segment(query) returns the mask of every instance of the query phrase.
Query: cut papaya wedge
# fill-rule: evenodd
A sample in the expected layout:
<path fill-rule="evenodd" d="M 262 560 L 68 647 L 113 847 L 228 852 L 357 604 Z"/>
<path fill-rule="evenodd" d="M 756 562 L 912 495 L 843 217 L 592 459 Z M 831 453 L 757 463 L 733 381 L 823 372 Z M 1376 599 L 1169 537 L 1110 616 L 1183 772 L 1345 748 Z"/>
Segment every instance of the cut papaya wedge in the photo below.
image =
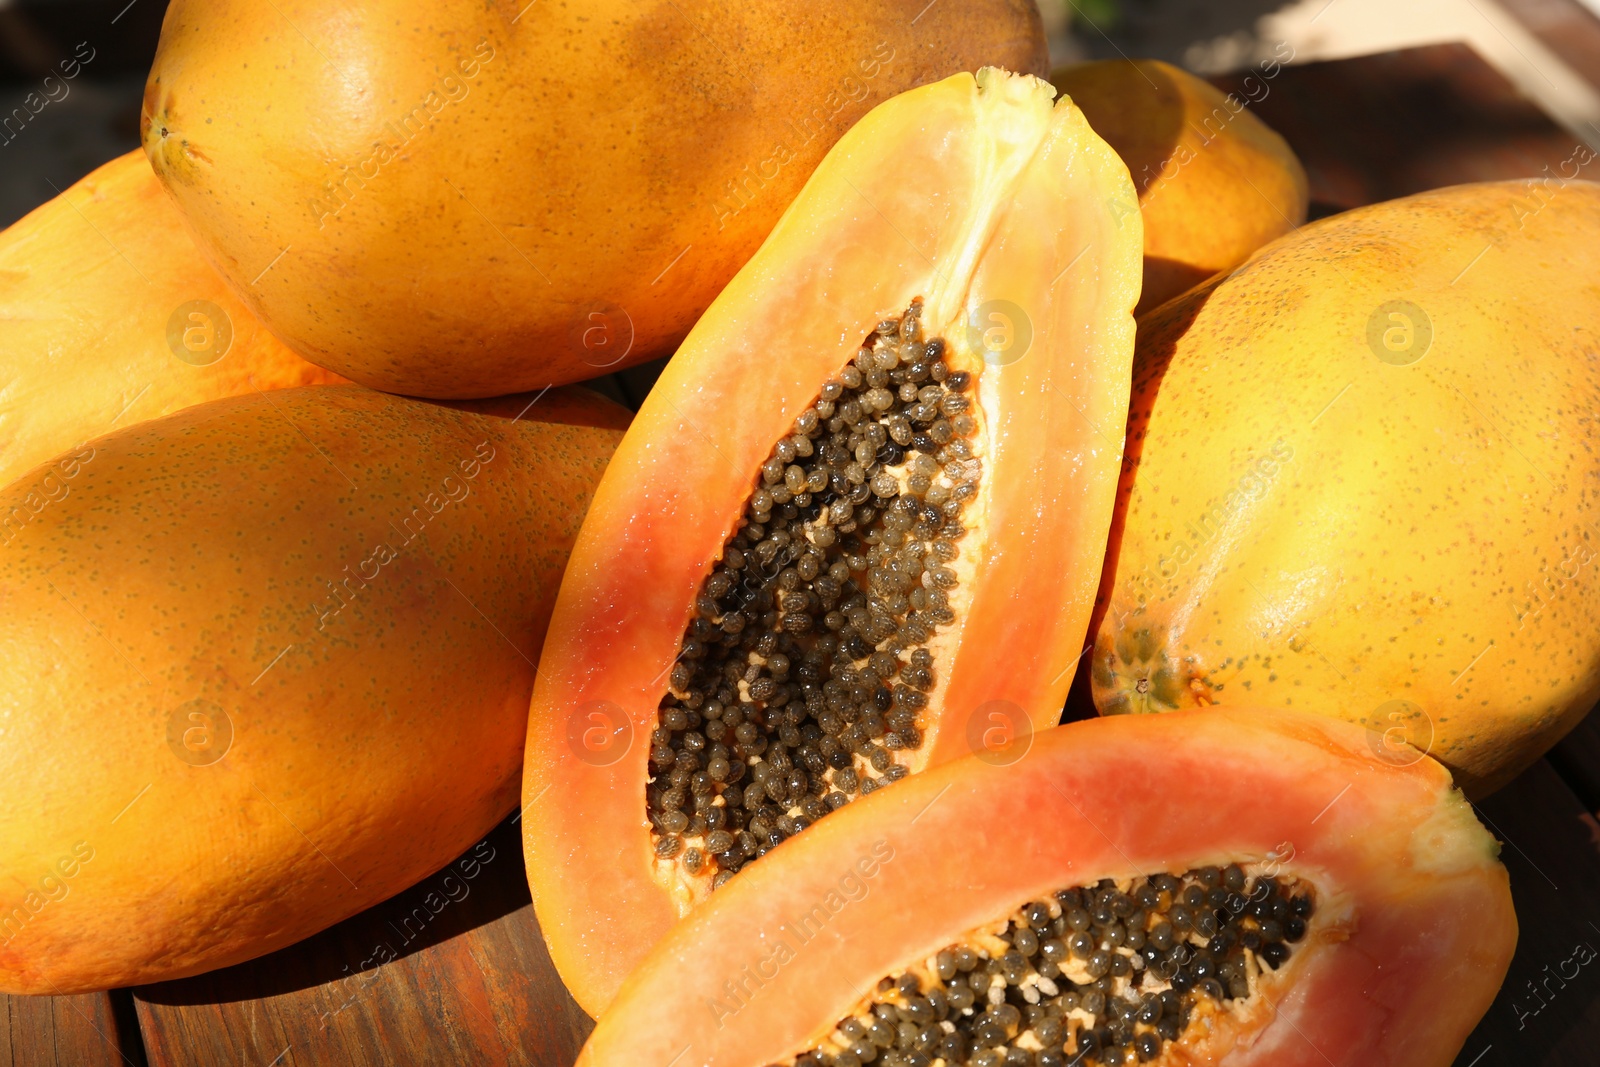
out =
<path fill-rule="evenodd" d="M 553 958 L 579 1003 L 594 1014 L 667 927 L 746 864 L 856 797 L 975 748 L 1001 761 L 1058 717 L 1084 636 L 1108 525 L 1130 378 L 1131 318 L 1141 271 L 1139 217 L 1111 210 L 1132 192 L 1127 170 L 1070 103 L 1041 81 L 990 69 L 908 92 L 876 108 L 835 147 L 761 249 L 706 313 L 659 379 L 603 478 L 563 582 L 535 688 L 526 757 L 524 838 L 533 897 Z"/>
<path fill-rule="evenodd" d="M 1516 919 L 1497 847 L 1440 765 L 1422 756 L 1406 765 L 1371 747 L 1362 728 L 1309 714 L 1229 708 L 1075 723 L 1039 734 L 1025 759 L 1002 769 L 972 757 L 930 771 L 842 812 L 734 882 L 667 935 L 623 987 L 578 1058 L 583 1067 L 678 1063 L 722 1067 L 845 1067 L 925 1064 L 1054 1067 L 1103 1064 L 1444 1067 L 1496 994 L 1515 947 Z"/>

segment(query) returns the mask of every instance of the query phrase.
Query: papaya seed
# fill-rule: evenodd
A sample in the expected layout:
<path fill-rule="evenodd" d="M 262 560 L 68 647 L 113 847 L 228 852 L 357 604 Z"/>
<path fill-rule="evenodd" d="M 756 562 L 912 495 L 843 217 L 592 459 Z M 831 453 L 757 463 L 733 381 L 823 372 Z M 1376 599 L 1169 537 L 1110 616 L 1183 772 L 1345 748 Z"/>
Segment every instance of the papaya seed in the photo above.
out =
<path fill-rule="evenodd" d="M 920 299 L 899 317 L 878 322 L 849 365 L 822 387 L 756 472 L 742 520 L 693 601 L 694 614 L 668 676 L 650 756 L 652 782 L 665 778 L 672 788 L 646 787 L 656 857 L 699 884 L 721 885 L 740 866 L 845 804 L 905 776 L 925 734 L 921 714 L 940 679 L 927 641 L 958 616 L 949 599 L 961 583 L 955 569 L 964 512 L 977 495 L 981 464 L 970 443 L 977 430 L 968 372 L 950 372 L 943 338 L 925 338 Z M 731 830 L 699 815 L 700 797 L 726 814 L 728 827 L 750 825 L 750 848 L 730 848 Z M 696 819 L 681 811 L 686 790 L 697 798 Z"/>
<path fill-rule="evenodd" d="M 1008 917 L 973 932 L 897 974 L 885 975 L 855 1011 L 841 1020 L 822 1043 L 791 1060 L 788 1067 L 848 1067 L 860 1063 L 913 1064 L 942 1059 L 948 1067 L 1009 1067 L 1013 1064 L 1100 1066 L 1155 1062 L 1211 1012 L 1233 1008 L 1257 995 L 1260 977 L 1282 966 L 1293 952 L 1271 916 L 1276 909 L 1304 926 L 1314 911 L 1313 887 L 1293 879 L 1250 876 L 1237 864 L 1213 868 L 1063 889 L 1050 901 L 1028 902 Z M 1197 935 L 1175 937 L 1171 913 L 1196 910 L 1219 929 L 1208 943 Z M 1116 944 L 1070 954 L 1059 937 L 1090 941 L 1090 932 Z M 1212 906 L 1208 892 L 1221 888 L 1224 904 Z M 1178 901 L 1199 899 L 1193 907 Z"/>

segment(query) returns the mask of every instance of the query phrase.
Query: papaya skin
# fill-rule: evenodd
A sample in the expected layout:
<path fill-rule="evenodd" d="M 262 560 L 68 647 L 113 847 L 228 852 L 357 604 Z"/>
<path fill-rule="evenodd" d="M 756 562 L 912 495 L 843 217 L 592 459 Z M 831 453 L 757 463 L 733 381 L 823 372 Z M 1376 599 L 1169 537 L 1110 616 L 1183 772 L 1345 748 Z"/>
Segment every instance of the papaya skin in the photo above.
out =
<path fill-rule="evenodd" d="M 1046 730 L 1018 764 L 998 768 L 971 757 L 929 771 L 847 806 L 734 880 L 663 939 L 629 979 L 577 1058 L 581 1067 L 678 1061 L 714 1067 L 760 1067 L 812 1048 L 876 983 L 966 934 L 1061 888 L 1232 862 L 1265 863 L 1317 886 L 1325 937 L 1308 937 L 1248 1014 L 1217 1013 L 1211 1035 L 1192 1034 L 1161 1062 L 1256 1067 L 1321 1067 L 1329 1062 L 1384 1067 L 1447 1067 L 1496 994 L 1513 954 L 1518 926 L 1497 845 L 1439 765 L 1425 758 L 1401 767 L 1374 755 L 1359 728 L 1309 714 L 1232 707 L 1167 716 L 1089 720 Z"/>
<path fill-rule="evenodd" d="M 979 0 L 928 7 L 925 0 L 834 0 L 799 12 L 780 2 L 589 0 L 581 5 L 455 0 L 368 13 L 300 0 L 180 0 L 168 8 L 143 108 L 144 147 L 215 265 L 272 329 L 305 358 L 369 385 L 410 395 L 481 397 L 582 379 L 668 353 L 759 244 L 831 144 L 872 106 L 904 89 L 989 63 L 1043 75 L 1049 67 L 1042 23 L 1030 0 Z"/>
<path fill-rule="evenodd" d="M 0 486 L 51 457 L 114 429 L 217 398 L 302 385 L 340 383 L 344 378 L 306 362 L 276 339 L 234 295 L 200 255 L 142 153 L 136 150 L 106 164 L 0 233 L 0 425 Z M 203 300 L 222 310 L 232 330 L 232 344 L 221 358 L 204 366 L 206 351 L 180 360 L 168 339 L 169 323 L 181 306 Z"/>
<path fill-rule="evenodd" d="M 1104 577 L 1091 680 L 1101 713 L 1265 701 L 1365 723 L 1379 748 L 1407 741 L 1448 765 L 1470 795 L 1484 795 L 1508 781 L 1564 735 L 1600 698 L 1600 603 L 1587 593 L 1599 532 L 1586 518 L 1600 465 L 1588 443 L 1600 385 L 1600 184 L 1571 182 L 1545 204 L 1518 182 L 1457 186 L 1338 215 L 1265 248 L 1244 267 L 1142 318 L 1119 513 Z"/>
<path fill-rule="evenodd" d="M 1305 223 L 1310 189 L 1303 166 L 1285 141 L 1236 98 L 1164 61 L 1117 59 L 1060 67 L 1052 75 L 1052 82 L 1082 108 L 1094 129 L 1123 157 L 1137 186 L 1145 227 L 1144 283 L 1137 314 L 1152 309 L 1217 273 L 1237 266 L 1262 246 Z"/>
<path fill-rule="evenodd" d="M 1142 243 L 1138 216 L 1116 218 L 1108 205 L 1133 193 L 1125 168 L 1072 105 L 1039 80 L 988 69 L 916 89 L 879 106 L 836 145 L 763 246 L 704 315 L 655 385 L 602 481 L 564 580 L 534 695 L 525 765 L 523 833 L 532 896 L 554 962 L 579 1005 L 597 1015 L 644 952 L 690 905 L 656 882 L 645 800 L 651 732 L 698 592 L 740 520 L 769 451 L 852 358 L 875 323 L 923 298 L 923 334 L 944 339 L 950 368 L 972 374 L 980 493 L 967 507 L 957 564 L 964 569 L 922 720 L 923 743 L 905 764 L 911 772 L 972 752 L 993 730 L 1019 737 L 1055 724 L 1083 646 L 1115 488 Z M 991 364 L 981 349 L 994 300 L 1010 301 L 1013 328 L 1031 323 L 1031 346 L 1018 356 L 1001 351 Z M 596 727 L 610 728 L 620 751 L 599 753 L 585 741 Z"/>
<path fill-rule="evenodd" d="M 384 899 L 448 862 L 514 807 L 533 667 L 563 564 L 592 489 L 628 417 L 622 409 L 580 389 L 480 403 L 481 414 L 340 385 L 217 400 L 101 437 L 76 452 L 67 491 L 19 528 L 0 531 L 0 703 L 6 728 L 0 755 L 0 990 L 21 994 L 68 993 L 166 980 L 236 963 L 294 942 Z M 0 516 L 20 506 L 38 471 L 0 493 Z"/>

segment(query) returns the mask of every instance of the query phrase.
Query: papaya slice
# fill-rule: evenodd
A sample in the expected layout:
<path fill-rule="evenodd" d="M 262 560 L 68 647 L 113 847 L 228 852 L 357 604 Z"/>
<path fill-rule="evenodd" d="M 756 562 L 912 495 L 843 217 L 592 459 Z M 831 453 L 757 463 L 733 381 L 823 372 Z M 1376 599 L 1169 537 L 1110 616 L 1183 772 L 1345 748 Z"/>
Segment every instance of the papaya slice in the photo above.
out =
<path fill-rule="evenodd" d="M 29 994 L 70 993 L 177 978 L 269 953 L 381 901 L 449 862 L 514 808 L 534 662 L 569 545 L 628 413 L 581 388 L 452 408 L 346 386 L 314 386 L 217 400 L 99 438 L 0 491 L 0 516 L 29 515 L 0 527 L 0 678 L 6 737 L 0 753 L 0 991 Z M 44 506 L 32 514 L 24 502 L 36 492 Z"/>
<path fill-rule="evenodd" d="M 970 756 L 851 806 L 739 878 L 666 936 L 625 984 L 578 1058 L 584 1067 L 673 1062 L 719 1067 L 829 1067 L 1155 1065 L 1446 1067 L 1492 1000 L 1512 957 L 1517 927 L 1499 848 L 1440 766 L 1427 758 L 1401 766 L 1372 751 L 1362 729 L 1312 714 L 1229 710 L 1092 720 L 1040 733 L 1026 757 L 1004 769 Z"/>
<path fill-rule="evenodd" d="M 135 150 L 102 166 L 0 233 L 0 408 L 0 486 L 58 454 L 118 428 L 222 397 L 303 385 L 344 383 L 343 377 L 307 362 L 276 339 L 204 260 L 142 152 Z"/>
<path fill-rule="evenodd" d="M 876 108 L 835 147 L 757 254 L 705 314 L 653 389 L 603 479 L 563 582 L 534 693 L 526 759 L 524 837 L 534 901 L 555 962 L 581 1005 L 596 1013 L 659 934 L 743 866 L 858 796 L 977 747 L 1002 750 L 1057 720 L 1086 629 L 1119 459 L 1142 238 L 1137 216 L 1117 218 L 1109 205 L 1132 192 L 1125 166 L 1046 82 L 991 69 L 914 90 Z"/>
<path fill-rule="evenodd" d="M 1243 268 L 1141 318 L 1126 463 L 1103 584 L 1090 677 L 1095 705 L 1102 714 L 1159 712 L 1181 707 L 1265 701 L 1367 724 L 1377 744 L 1404 741 L 1449 765 L 1469 795 L 1483 795 L 1510 781 L 1565 735 L 1600 700 L 1600 602 L 1585 593 L 1600 530 L 1587 515 L 1600 457 L 1590 446 L 1592 414 L 1600 400 L 1600 184 L 1576 180 L 1545 196 L 1516 181 L 1445 188 L 1332 216 L 1264 248 Z"/>
<path fill-rule="evenodd" d="M 1064 66 L 1053 71 L 1051 82 L 1080 106 L 1094 129 L 1116 150 L 1128 166 L 1138 191 L 1138 203 L 1120 206 L 1120 210 L 1141 212 L 1144 224 L 1145 250 L 1143 286 L 1136 314 L 1154 308 L 1217 273 L 1239 265 L 1255 250 L 1305 223 L 1310 191 L 1304 168 L 1286 141 L 1253 113 L 1246 102 L 1181 69 L 1157 60 L 1115 59 Z M 1278 73 L 1276 60 L 1262 67 L 1267 79 Z"/>

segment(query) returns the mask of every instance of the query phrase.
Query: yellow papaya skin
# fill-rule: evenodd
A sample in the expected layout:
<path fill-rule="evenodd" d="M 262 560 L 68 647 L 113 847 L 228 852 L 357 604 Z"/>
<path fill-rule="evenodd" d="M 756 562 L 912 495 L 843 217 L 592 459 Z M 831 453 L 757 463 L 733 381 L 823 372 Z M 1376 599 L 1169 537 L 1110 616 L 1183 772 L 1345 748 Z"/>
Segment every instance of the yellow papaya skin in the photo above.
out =
<path fill-rule="evenodd" d="M 1103 580 L 1091 674 L 1094 701 L 1102 714 L 1257 701 L 1329 714 L 1368 725 L 1374 748 L 1402 762 L 1425 750 L 1449 766 L 1468 793 L 1483 795 L 1508 781 L 1562 737 L 1600 698 L 1600 529 L 1593 518 L 1600 457 L 1594 446 L 1600 372 L 1600 185 L 1576 181 L 1554 189 L 1507 181 L 1442 189 L 1328 218 L 1268 246 L 1232 276 L 1215 280 L 1141 319 L 1118 515 Z"/>
<path fill-rule="evenodd" d="M 0 233 L 0 486 L 61 452 L 113 430 L 217 398 L 295 386 L 345 382 L 340 376 L 303 360 L 271 334 L 206 263 L 142 153 L 136 150 L 106 164 Z"/>
<path fill-rule="evenodd" d="M 334 385 L 222 399 L 97 439 L 0 491 L 0 991 L 22 994 L 67 993 L 166 980 L 242 961 L 291 943 L 384 899 L 448 862 L 514 808 L 534 668 L 560 575 L 591 493 L 628 417 L 622 409 L 580 389 L 485 403 L 481 413 Z M 62 488 L 33 513 L 27 498 L 50 478 Z"/>
<path fill-rule="evenodd" d="M 1258 248 L 1304 224 L 1308 207 L 1308 183 L 1304 168 L 1284 139 L 1252 113 L 1245 102 L 1178 68 L 1158 60 L 1117 59 L 1059 67 L 1050 80 L 1083 110 L 1092 127 L 1124 158 L 1138 190 L 1138 204 L 1122 208 L 1143 214 L 1145 242 L 1144 280 L 1137 314 L 1154 308 L 1218 272 L 1236 267 Z"/>
<path fill-rule="evenodd" d="M 145 149 L 212 260 L 267 324 L 306 358 L 370 386 L 414 396 L 489 396 L 585 379 L 671 352 L 706 307 L 757 248 L 834 141 L 874 105 L 914 86 L 989 64 L 1043 76 L 1049 63 L 1040 15 L 1031 0 L 816 0 L 802 9 L 782 0 L 583 0 L 577 3 L 465 0 L 344 8 L 310 0 L 175 0 L 167 9 L 141 115 Z"/>

